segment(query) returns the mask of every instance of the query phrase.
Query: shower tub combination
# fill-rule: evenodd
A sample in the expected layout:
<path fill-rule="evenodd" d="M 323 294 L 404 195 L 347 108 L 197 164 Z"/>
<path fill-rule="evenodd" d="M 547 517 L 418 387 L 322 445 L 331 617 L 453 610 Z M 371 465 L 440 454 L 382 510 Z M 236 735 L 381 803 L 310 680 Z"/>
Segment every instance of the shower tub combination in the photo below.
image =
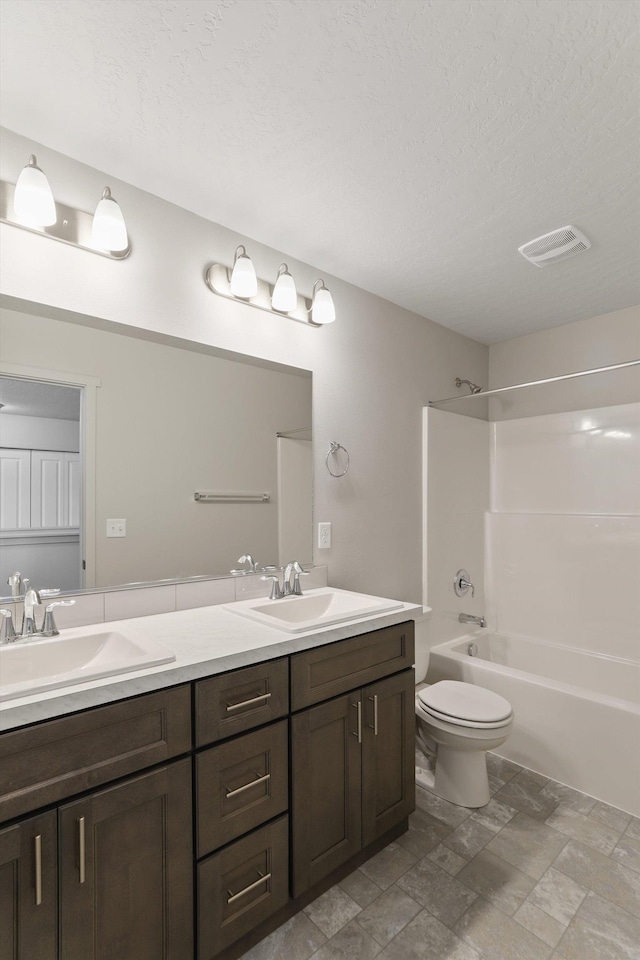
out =
<path fill-rule="evenodd" d="M 505 636 L 479 630 L 431 648 L 427 678 L 428 683 L 449 679 L 471 682 L 499 693 L 513 705 L 515 717 L 511 736 L 497 753 L 534 771 L 640 817 L 640 663 L 521 637 Z"/>

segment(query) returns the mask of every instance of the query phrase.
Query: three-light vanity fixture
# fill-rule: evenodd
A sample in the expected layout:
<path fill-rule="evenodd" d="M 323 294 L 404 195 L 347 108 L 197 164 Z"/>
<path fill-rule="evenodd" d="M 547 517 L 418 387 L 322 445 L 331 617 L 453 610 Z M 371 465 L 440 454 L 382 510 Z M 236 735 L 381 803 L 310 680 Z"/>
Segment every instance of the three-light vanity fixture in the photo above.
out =
<path fill-rule="evenodd" d="M 243 245 L 236 247 L 232 269 L 220 264 L 212 264 L 205 273 L 205 280 L 210 289 L 218 295 L 234 300 L 238 300 L 263 310 L 313 325 L 322 325 L 334 322 L 336 315 L 332 295 L 321 278 L 315 282 L 310 300 L 298 294 L 294 280 L 285 263 L 280 265 L 273 285 L 257 277 L 253 264 Z"/>
<path fill-rule="evenodd" d="M 129 255 L 130 249 L 125 221 L 118 203 L 111 195 L 109 187 L 105 188 L 93 215 L 55 202 L 46 174 L 38 167 L 35 155 L 31 155 L 27 164 L 20 173 L 15 188 L 11 183 L 2 182 L 0 220 L 4 222 L 81 248 L 114 259 L 122 259 Z"/>

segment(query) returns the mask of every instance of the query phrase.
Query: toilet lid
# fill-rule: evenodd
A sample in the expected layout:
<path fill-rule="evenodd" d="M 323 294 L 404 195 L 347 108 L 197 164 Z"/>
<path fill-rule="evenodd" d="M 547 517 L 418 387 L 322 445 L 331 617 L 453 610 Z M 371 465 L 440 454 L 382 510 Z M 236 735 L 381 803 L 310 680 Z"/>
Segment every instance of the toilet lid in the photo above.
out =
<path fill-rule="evenodd" d="M 417 695 L 426 708 L 438 713 L 443 718 L 450 717 L 454 720 L 458 720 L 483 723 L 495 723 L 510 718 L 513 709 L 507 700 L 494 692 L 470 683 L 448 680 L 443 680 L 424 688 Z"/>

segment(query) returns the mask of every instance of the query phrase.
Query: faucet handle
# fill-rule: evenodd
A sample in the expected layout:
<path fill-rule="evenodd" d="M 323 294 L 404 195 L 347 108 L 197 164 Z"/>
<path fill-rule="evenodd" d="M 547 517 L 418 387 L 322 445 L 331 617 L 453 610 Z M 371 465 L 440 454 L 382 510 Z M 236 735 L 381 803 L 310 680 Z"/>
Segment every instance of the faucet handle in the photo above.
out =
<path fill-rule="evenodd" d="M 59 631 L 56 625 L 54 618 L 53 611 L 55 607 L 64 606 L 70 606 L 75 605 L 76 600 L 59 600 L 48 604 L 45 608 L 45 615 L 42 630 L 42 636 L 49 638 L 54 637 L 59 635 Z"/>
<path fill-rule="evenodd" d="M 284 595 L 283 591 L 281 591 L 279 577 L 275 575 L 260 576 L 261 581 L 271 581 L 272 583 L 269 599 L 274 600 L 281 599 Z"/>
<path fill-rule="evenodd" d="M 16 639 L 15 630 L 11 611 L 6 609 L 0 609 L 0 616 L 2 619 L 0 622 L 0 645 L 11 643 Z"/>
<path fill-rule="evenodd" d="M 299 596 L 303 596 L 300 582 L 300 576 L 310 575 L 310 572 L 303 570 L 301 566 L 296 562 L 294 569 L 294 578 L 293 586 L 291 591 L 292 595 Z"/>
<path fill-rule="evenodd" d="M 7 583 L 11 590 L 12 597 L 18 597 L 21 595 L 23 582 L 21 578 L 21 573 L 17 571 L 8 577 Z M 28 581 L 26 581 L 27 585 Z"/>

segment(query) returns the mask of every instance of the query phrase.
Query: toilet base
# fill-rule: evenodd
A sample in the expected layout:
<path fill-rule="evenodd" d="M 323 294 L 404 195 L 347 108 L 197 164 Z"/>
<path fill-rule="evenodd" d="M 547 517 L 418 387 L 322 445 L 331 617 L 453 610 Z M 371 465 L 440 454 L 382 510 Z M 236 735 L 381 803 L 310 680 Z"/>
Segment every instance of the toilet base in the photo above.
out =
<path fill-rule="evenodd" d="M 460 806 L 472 808 L 484 807 L 490 801 L 490 795 L 485 751 L 467 751 L 455 749 L 439 743 L 437 749 L 433 792 L 441 798 Z"/>

